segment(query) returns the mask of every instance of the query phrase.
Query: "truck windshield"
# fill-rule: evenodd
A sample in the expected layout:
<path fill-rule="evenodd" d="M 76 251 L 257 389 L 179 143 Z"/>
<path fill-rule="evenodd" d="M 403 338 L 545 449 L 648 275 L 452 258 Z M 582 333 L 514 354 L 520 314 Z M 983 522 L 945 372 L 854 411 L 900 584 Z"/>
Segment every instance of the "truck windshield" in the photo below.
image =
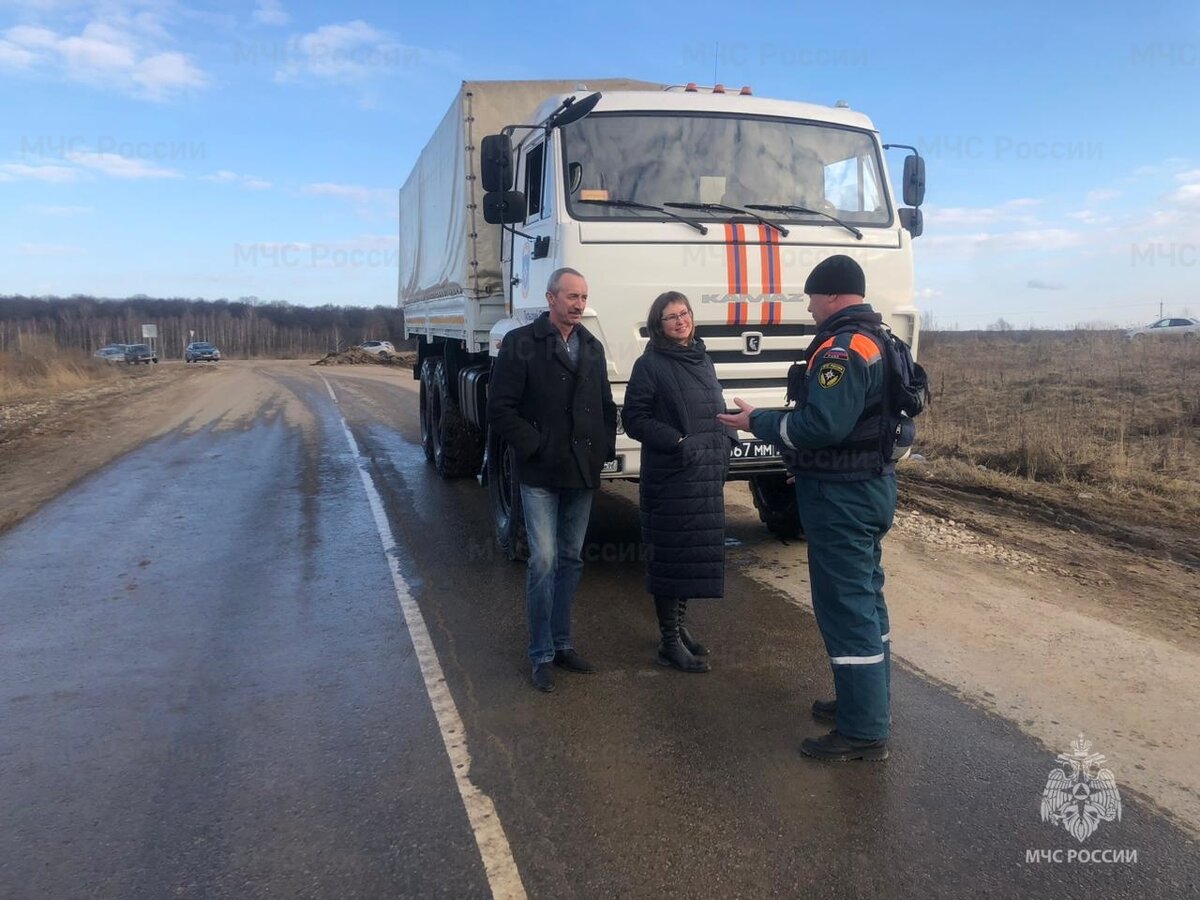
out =
<path fill-rule="evenodd" d="M 792 205 L 817 210 L 857 226 L 890 226 L 893 216 L 883 187 L 877 143 L 869 132 L 799 121 L 714 115 L 596 113 L 561 129 L 564 157 L 565 189 L 570 214 L 577 219 L 653 219 L 620 205 L 607 206 L 595 201 L 620 199 L 658 205 L 670 202 L 713 203 L 744 207 L 754 204 Z M 781 218 L 790 221 L 816 220 L 821 217 L 792 211 Z"/>

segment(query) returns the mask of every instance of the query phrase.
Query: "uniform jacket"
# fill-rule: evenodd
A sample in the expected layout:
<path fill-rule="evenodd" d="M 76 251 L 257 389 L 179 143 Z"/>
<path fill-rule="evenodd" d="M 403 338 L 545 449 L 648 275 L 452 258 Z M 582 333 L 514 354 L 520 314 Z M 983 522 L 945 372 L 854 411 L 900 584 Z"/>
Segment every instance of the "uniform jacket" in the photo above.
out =
<path fill-rule="evenodd" d="M 723 596 L 724 560 L 724 520 L 723 493 L 733 436 L 714 418 L 725 410 L 721 388 L 712 362 L 699 339 L 687 348 L 658 338 L 635 363 L 626 392 L 623 419 L 626 432 L 642 444 L 640 491 L 643 539 L 647 554 L 647 589 L 654 595 L 682 598 Z"/>
<path fill-rule="evenodd" d="M 513 448 L 518 459 L 518 476 L 521 483 L 544 488 L 597 488 L 603 462 L 615 457 L 616 406 L 613 402 L 603 347 L 582 325 L 576 326 L 581 341 L 577 363 L 572 365 L 559 329 L 550 322 L 548 311 L 530 324 L 513 330 L 504 337 L 489 383 L 488 424 Z"/>
<path fill-rule="evenodd" d="M 825 322 L 808 349 L 804 394 L 793 411 L 762 410 L 752 414 L 750 425 L 756 437 L 782 445 L 790 452 L 789 470 L 796 475 L 826 480 L 853 481 L 892 475 L 895 470 L 893 461 L 882 457 L 884 365 L 879 346 L 866 332 L 853 329 L 854 323 L 878 324 L 882 318 L 867 304 L 858 304 L 838 311 Z"/>

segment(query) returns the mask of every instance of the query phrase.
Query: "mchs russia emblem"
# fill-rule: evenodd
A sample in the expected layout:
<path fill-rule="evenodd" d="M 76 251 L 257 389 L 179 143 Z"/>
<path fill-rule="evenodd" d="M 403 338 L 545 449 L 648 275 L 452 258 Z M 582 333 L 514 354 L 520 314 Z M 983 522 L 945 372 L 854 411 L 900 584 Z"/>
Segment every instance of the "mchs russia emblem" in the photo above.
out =
<path fill-rule="evenodd" d="M 1121 815 L 1121 800 L 1113 774 L 1109 769 L 1100 767 L 1106 758 L 1102 754 L 1089 753 L 1091 743 L 1081 734 L 1072 743 L 1073 753 L 1059 754 L 1056 759 L 1063 767 L 1051 770 L 1042 796 L 1041 807 L 1041 819 L 1061 826 L 1081 843 L 1093 834 L 1102 822 L 1120 821 Z"/>

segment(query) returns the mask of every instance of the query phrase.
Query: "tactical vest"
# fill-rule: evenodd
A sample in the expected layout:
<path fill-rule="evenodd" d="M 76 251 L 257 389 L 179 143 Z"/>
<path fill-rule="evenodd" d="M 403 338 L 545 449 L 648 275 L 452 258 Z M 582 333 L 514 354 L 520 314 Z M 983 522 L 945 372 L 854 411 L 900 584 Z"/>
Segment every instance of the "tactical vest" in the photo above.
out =
<path fill-rule="evenodd" d="M 884 429 L 896 429 L 897 422 L 889 423 L 883 401 L 887 385 L 887 372 L 883 370 L 879 388 L 866 397 L 865 406 L 847 437 L 836 446 L 814 450 L 784 450 L 784 459 L 791 474 L 831 481 L 858 481 L 890 475 L 895 472 L 895 463 L 890 454 L 884 457 Z M 789 380 L 789 399 L 795 399 L 797 410 L 807 402 L 809 375 L 812 361 L 821 346 L 831 337 L 851 333 L 861 334 L 872 340 L 881 353 L 879 365 L 884 366 L 883 348 L 869 326 L 878 326 L 882 319 L 877 313 L 863 310 L 835 315 L 828 324 L 833 328 L 821 328 L 806 352 L 805 376 L 801 379 Z"/>

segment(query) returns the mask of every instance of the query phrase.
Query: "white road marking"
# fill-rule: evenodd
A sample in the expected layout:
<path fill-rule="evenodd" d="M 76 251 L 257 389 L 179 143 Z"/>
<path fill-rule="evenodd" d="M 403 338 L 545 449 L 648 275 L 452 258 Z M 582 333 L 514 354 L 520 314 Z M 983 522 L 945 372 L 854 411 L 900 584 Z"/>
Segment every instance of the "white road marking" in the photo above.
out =
<path fill-rule="evenodd" d="M 351 451 L 355 457 L 391 574 L 397 598 L 404 615 L 426 688 L 452 768 L 456 783 L 479 849 L 493 896 L 499 900 L 523 900 L 527 897 L 504 830 L 491 799 L 470 781 L 471 758 L 467 746 L 464 726 L 446 682 L 442 669 L 422 615 L 399 569 L 397 545 L 387 520 L 382 501 L 357 444 L 344 418 L 339 411 L 339 419 Z M 320 376 L 336 405 L 338 399 L 328 381 Z"/>

